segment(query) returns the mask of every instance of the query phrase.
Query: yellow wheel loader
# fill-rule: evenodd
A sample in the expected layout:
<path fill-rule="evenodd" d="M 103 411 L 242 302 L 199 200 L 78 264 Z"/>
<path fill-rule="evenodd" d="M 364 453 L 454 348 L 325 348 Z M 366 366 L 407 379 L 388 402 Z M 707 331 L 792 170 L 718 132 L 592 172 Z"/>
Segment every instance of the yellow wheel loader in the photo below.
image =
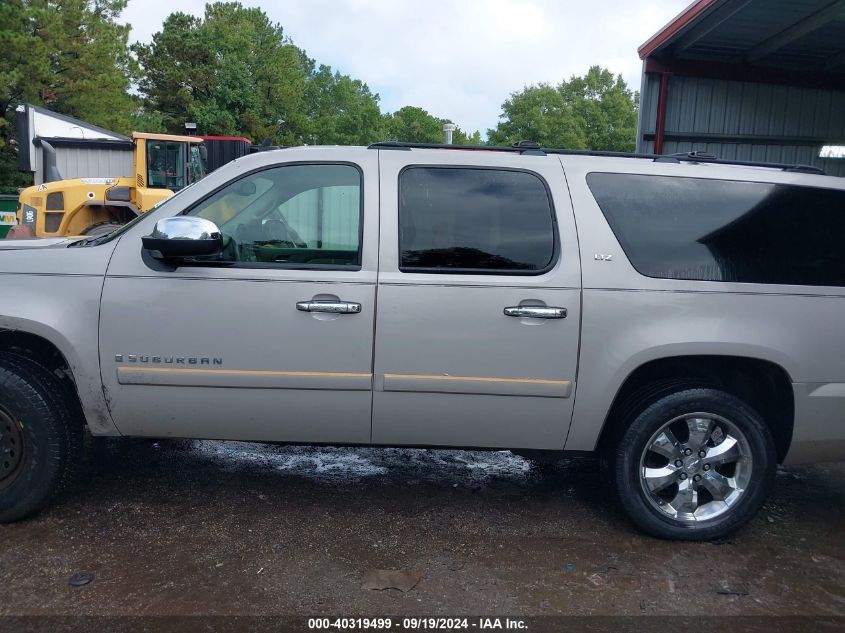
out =
<path fill-rule="evenodd" d="M 56 165 L 55 151 L 46 140 L 40 142 L 44 154 L 45 183 L 25 188 L 20 194 L 17 212 L 18 226 L 13 229 L 15 238 L 28 237 L 89 236 L 107 233 L 145 212 L 180 189 L 205 176 L 205 154 L 202 139 L 197 137 L 132 132 L 134 176 L 128 177 L 99 177 L 62 180 Z"/>

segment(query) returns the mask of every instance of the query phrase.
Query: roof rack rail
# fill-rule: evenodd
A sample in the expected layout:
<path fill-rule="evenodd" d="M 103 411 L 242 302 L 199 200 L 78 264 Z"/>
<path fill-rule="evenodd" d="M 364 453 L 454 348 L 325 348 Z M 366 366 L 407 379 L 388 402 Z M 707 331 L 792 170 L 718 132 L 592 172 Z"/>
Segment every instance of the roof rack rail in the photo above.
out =
<path fill-rule="evenodd" d="M 368 146 L 369 149 L 392 149 L 399 150 L 422 149 L 443 149 L 477 151 L 496 151 L 500 152 L 525 153 L 530 154 L 542 151 L 539 144 L 534 143 L 528 146 L 529 141 L 521 141 L 511 146 L 460 145 L 454 144 L 424 143 L 386 141 L 373 143 Z"/>
<path fill-rule="evenodd" d="M 368 146 L 371 149 L 391 149 L 400 150 L 423 149 L 443 149 L 477 151 L 509 152 L 530 155 L 562 155 L 644 159 L 668 163 L 710 163 L 715 164 L 767 168 L 791 172 L 826 175 L 823 169 L 814 166 L 797 164 L 787 164 L 725 159 L 719 158 L 710 153 L 697 151 L 664 155 L 597 150 L 588 150 L 540 147 L 539 144 L 528 141 L 521 141 L 511 146 L 495 146 L 461 145 L 386 141 L 374 143 Z"/>
<path fill-rule="evenodd" d="M 695 150 L 688 152 L 681 152 L 669 155 L 678 158 L 682 157 L 686 157 L 690 159 L 705 160 L 716 160 L 719 158 L 717 156 L 709 152 L 697 150 Z"/>

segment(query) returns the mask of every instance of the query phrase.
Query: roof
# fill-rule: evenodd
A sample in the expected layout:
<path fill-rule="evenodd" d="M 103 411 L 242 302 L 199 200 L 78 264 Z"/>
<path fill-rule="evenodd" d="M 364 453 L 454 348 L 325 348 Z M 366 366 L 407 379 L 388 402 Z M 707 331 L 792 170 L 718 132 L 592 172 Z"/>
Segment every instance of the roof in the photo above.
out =
<path fill-rule="evenodd" d="M 765 69 L 777 69 L 845 77 L 845 0 L 696 0 L 641 46 L 638 50 L 641 59 L 665 59 L 728 64 Z"/>
<path fill-rule="evenodd" d="M 202 143 L 203 139 L 200 137 L 162 134 L 152 133 L 132 132 L 132 138 L 136 139 L 161 140 L 178 142 L 197 143 Z"/>
<path fill-rule="evenodd" d="M 67 123 L 74 129 L 79 130 L 79 135 L 69 138 L 85 138 L 85 131 L 96 133 L 104 137 L 128 142 L 130 139 L 126 136 L 110 130 L 94 125 L 90 123 L 74 117 L 56 112 L 28 103 L 17 106 L 17 111 L 31 111 L 41 115 L 49 119 L 55 119 Z M 57 138 L 54 134 L 52 138 Z"/>
<path fill-rule="evenodd" d="M 235 141 L 247 143 L 252 144 L 251 139 L 245 137 L 229 136 L 218 136 L 200 135 L 197 137 L 209 141 Z"/>

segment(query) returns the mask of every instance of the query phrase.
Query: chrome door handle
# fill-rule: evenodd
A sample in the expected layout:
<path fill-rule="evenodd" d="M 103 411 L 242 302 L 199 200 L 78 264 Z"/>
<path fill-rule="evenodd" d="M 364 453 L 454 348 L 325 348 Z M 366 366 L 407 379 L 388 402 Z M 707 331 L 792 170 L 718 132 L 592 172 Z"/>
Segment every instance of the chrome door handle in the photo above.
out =
<path fill-rule="evenodd" d="M 504 308 L 504 315 L 512 317 L 549 319 L 559 319 L 566 318 L 568 309 L 560 307 L 532 306 L 513 306 Z"/>
<path fill-rule="evenodd" d="M 301 301 L 296 303 L 296 309 L 300 311 L 309 312 L 317 312 L 339 314 L 357 314 L 361 312 L 361 303 L 338 301 L 318 301 Z"/>

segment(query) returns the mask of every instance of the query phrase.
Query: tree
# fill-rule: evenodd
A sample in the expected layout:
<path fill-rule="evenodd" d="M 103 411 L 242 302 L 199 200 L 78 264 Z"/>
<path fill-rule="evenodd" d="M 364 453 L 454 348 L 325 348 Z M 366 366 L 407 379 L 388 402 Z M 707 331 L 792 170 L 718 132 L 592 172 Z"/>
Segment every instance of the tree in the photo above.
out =
<path fill-rule="evenodd" d="M 365 83 L 333 71 L 329 66 L 322 65 L 308 76 L 306 84 L 306 126 L 304 142 L 311 144 L 364 145 L 379 140 L 382 133 L 382 116 L 378 105 L 379 97 L 371 92 Z"/>
<path fill-rule="evenodd" d="M 183 131 L 186 120 L 196 122 L 201 133 L 212 135 L 245 135 L 258 142 L 268 137 L 280 144 L 298 144 L 307 128 L 305 114 L 305 94 L 310 60 L 286 38 L 281 25 L 272 23 L 261 9 L 244 7 L 238 2 L 206 4 L 204 18 L 198 18 L 179 12 L 170 15 L 149 45 L 137 44 L 132 47 L 144 71 L 139 85 L 148 111 L 160 113 L 164 127 L 174 133 Z"/>
<path fill-rule="evenodd" d="M 503 105 L 502 120 L 495 130 L 488 130 L 490 144 L 509 144 L 522 140 L 532 140 L 548 147 L 621 151 L 632 151 L 635 143 L 639 94 L 628 89 L 623 79 L 598 66 L 592 66 L 584 77 L 574 77 L 556 86 L 545 84 L 530 86 L 512 95 Z"/>
<path fill-rule="evenodd" d="M 442 143 L 444 139 L 443 125 L 451 121 L 435 117 L 422 108 L 411 106 L 406 106 L 385 117 L 385 140 L 418 143 Z M 475 132 L 468 135 L 459 128 L 453 132 L 453 144 L 481 144 L 480 132 Z"/>
<path fill-rule="evenodd" d="M 436 118 L 419 108 L 405 108 L 393 115 L 381 115 L 378 96 L 364 83 L 314 61 L 285 36 L 281 25 L 272 23 L 261 9 L 243 7 L 239 2 L 220 2 L 207 5 L 203 19 L 177 12 L 170 15 L 148 45 L 136 44 L 133 49 L 143 70 L 139 86 L 144 99 L 143 114 L 154 119 L 157 112 L 164 128 L 172 132 L 181 132 L 185 121 L 195 121 L 203 134 L 248 136 L 257 142 L 270 137 L 276 144 L 366 144 L 387 138 L 441 142 L 443 119 Z M 455 134 L 455 143 L 482 143 L 479 132 L 468 135 L 458 129 Z"/>
<path fill-rule="evenodd" d="M 127 0 L 4 0 L 0 5 L 0 106 L 0 188 L 6 191 L 27 184 L 26 176 L 10 168 L 16 161 L 12 140 L 14 111 L 19 104 L 29 102 L 124 133 L 129 132 L 129 123 L 137 105 L 127 91 L 136 68 L 127 48 L 129 27 L 116 21 Z"/>

